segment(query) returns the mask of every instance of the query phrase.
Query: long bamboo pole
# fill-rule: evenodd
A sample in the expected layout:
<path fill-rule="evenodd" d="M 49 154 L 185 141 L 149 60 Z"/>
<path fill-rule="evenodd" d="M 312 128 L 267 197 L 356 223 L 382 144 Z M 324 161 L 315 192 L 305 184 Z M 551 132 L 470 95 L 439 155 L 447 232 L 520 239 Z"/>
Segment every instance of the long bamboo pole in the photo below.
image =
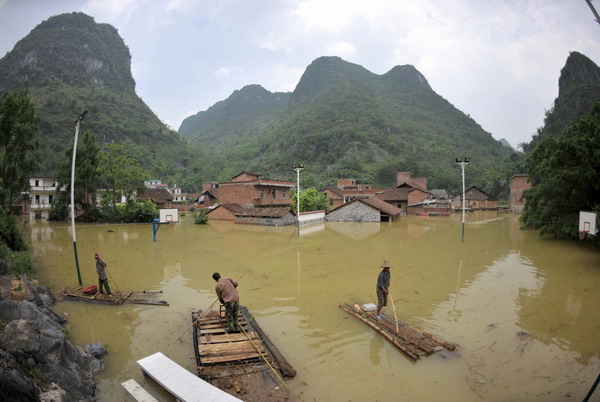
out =
<path fill-rule="evenodd" d="M 397 316 L 394 301 L 391 293 L 388 289 L 388 294 L 392 302 L 392 305 L 394 314 L 396 330 L 397 334 L 399 332 L 398 321 L 398 320 Z"/>
<path fill-rule="evenodd" d="M 204 311 L 192 324 L 192 325 L 185 330 L 177 339 L 179 342 L 183 336 L 184 335 L 195 325 L 199 322 L 199 321 L 212 307 L 219 299 L 217 298 L 209 307 L 209 308 Z M 238 282 L 245 276 L 248 271 L 249 273 L 249 269 L 247 269 L 240 277 L 237 281 Z"/>

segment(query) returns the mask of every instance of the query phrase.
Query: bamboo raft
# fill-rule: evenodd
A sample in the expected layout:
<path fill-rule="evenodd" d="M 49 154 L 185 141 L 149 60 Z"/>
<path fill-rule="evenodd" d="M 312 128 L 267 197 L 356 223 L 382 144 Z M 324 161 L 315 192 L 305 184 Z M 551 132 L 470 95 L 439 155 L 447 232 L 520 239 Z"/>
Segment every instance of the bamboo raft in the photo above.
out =
<path fill-rule="evenodd" d="M 78 287 L 76 288 L 64 290 L 64 299 L 110 305 L 135 304 L 140 304 L 164 306 L 169 306 L 167 301 L 157 299 L 162 293 L 162 291 L 129 291 L 121 292 L 119 291 L 113 292 L 112 297 L 108 295 L 104 295 L 97 292 L 93 294 L 88 294 L 83 291 L 84 287 Z"/>
<path fill-rule="evenodd" d="M 406 323 L 401 321 L 396 321 L 384 317 L 379 321 L 375 319 L 375 313 L 366 311 L 361 305 L 357 304 L 350 306 L 345 304 L 338 306 L 343 310 L 365 323 L 379 333 L 410 358 L 416 361 L 422 357 L 445 349 L 453 352 L 458 345 L 447 342 L 442 339 L 413 327 Z"/>
<path fill-rule="evenodd" d="M 264 398 L 276 400 L 289 399 L 289 392 L 281 385 L 282 377 L 294 377 L 296 372 L 279 351 L 245 307 L 239 306 L 238 321 L 243 330 L 239 333 L 228 333 L 224 311 L 209 311 L 203 315 L 201 311 L 192 313 L 194 353 L 197 365 L 198 376 L 204 380 L 218 387 L 239 397 L 243 394 L 243 400 L 260 400 Z"/>

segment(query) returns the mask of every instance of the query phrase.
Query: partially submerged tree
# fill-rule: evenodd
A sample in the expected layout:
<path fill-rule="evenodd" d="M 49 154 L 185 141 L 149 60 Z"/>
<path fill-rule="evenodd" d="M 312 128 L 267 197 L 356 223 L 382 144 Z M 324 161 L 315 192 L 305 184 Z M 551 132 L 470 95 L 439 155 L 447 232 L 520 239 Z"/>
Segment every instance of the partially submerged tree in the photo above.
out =
<path fill-rule="evenodd" d="M 527 162 L 532 189 L 524 193 L 526 204 L 520 220 L 525 227 L 539 228 L 542 235 L 548 234 L 558 238 L 572 238 L 577 237 L 579 210 L 600 212 L 600 103 L 596 103 L 591 113 L 567 128 L 557 138 L 547 138 L 530 153 Z"/>
<path fill-rule="evenodd" d="M 309 188 L 300 192 L 300 212 L 324 210 L 328 210 L 328 200 L 325 194 L 320 192 L 314 188 Z M 297 205 L 297 195 L 294 191 L 291 198 L 292 202 L 292 210 L 296 213 Z"/>
<path fill-rule="evenodd" d="M 0 101 L 0 206 L 8 211 L 15 201 L 19 201 L 23 193 L 29 189 L 29 180 L 36 167 L 36 151 L 39 146 L 35 138 L 40 118 L 26 89 L 15 92 L 6 92 Z"/>

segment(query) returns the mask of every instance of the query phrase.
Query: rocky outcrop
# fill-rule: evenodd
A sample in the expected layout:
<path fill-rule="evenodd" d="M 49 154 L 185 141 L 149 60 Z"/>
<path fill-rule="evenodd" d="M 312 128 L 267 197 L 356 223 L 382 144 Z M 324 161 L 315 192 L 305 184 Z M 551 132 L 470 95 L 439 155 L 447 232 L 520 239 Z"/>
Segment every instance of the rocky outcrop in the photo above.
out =
<path fill-rule="evenodd" d="M 95 390 L 94 375 L 102 369 L 102 362 L 90 354 L 90 349 L 103 351 L 102 345 L 97 344 L 88 348 L 81 348 L 74 345 L 66 338 L 65 332 L 61 325 L 65 320 L 50 309 L 55 300 L 46 288 L 31 284 L 26 278 L 16 279 L 8 277 L 0 277 L 0 401 L 93 401 Z"/>

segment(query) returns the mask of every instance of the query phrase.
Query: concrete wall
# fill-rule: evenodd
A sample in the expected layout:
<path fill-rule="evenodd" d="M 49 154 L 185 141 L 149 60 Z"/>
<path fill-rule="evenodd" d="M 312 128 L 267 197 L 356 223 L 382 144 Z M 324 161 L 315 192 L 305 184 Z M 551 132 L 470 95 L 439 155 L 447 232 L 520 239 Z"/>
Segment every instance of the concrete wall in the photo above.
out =
<path fill-rule="evenodd" d="M 307 225 L 315 223 L 322 222 L 325 220 L 325 213 L 324 209 L 319 211 L 301 212 L 298 217 L 298 219 L 300 223 L 300 225 Z"/>
<path fill-rule="evenodd" d="M 333 211 L 329 212 L 326 216 L 326 221 L 349 222 L 381 222 L 381 215 L 380 211 L 361 202 L 351 202 Z"/>

